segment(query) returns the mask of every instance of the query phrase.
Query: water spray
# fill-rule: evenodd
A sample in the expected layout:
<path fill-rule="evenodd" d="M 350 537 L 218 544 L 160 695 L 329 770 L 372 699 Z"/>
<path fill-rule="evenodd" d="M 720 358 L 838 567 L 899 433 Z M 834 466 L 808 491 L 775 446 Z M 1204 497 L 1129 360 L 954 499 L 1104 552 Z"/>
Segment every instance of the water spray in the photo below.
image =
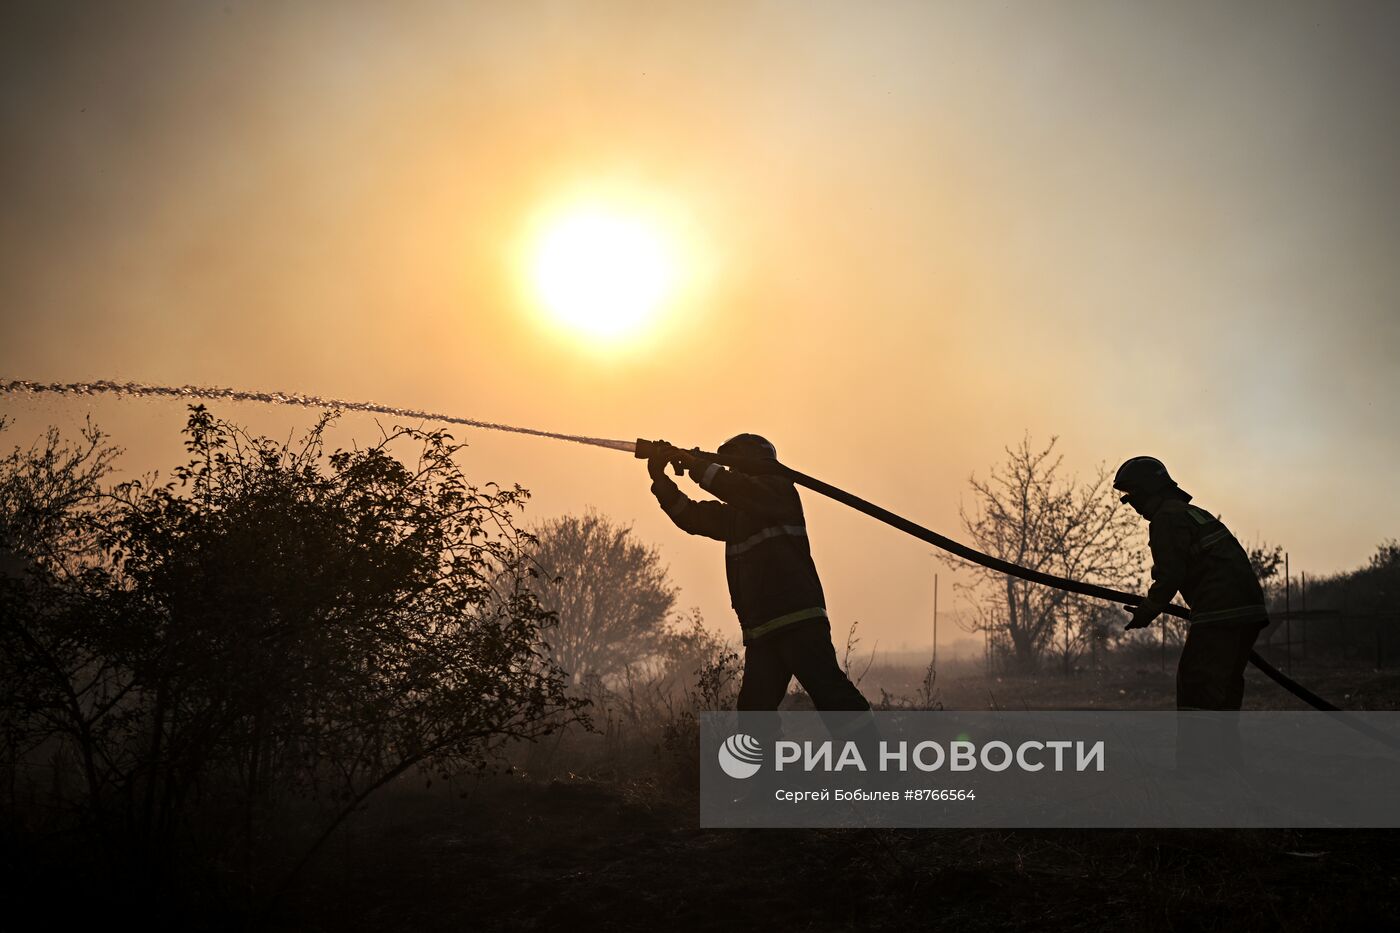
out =
<path fill-rule="evenodd" d="M 777 460 L 749 458 L 691 449 L 685 451 L 664 441 L 624 441 L 526 428 L 414 409 L 292 393 L 244 391 L 218 387 L 185 386 L 177 387 L 107 381 L 68 383 L 38 383 L 21 380 L 0 381 L 0 393 L 87 396 L 102 394 L 148 398 L 246 401 L 321 409 L 335 409 L 382 414 L 425 421 L 434 421 L 589 445 L 631 453 L 638 459 L 660 458 L 672 464 L 680 474 L 683 454 L 753 474 L 777 475 L 821 494 L 968 561 L 1018 579 L 1132 607 L 1144 601 L 1141 596 L 1029 569 L 984 553 L 931 530 L 847 492 L 785 466 Z M 1286 676 L 1252 650 L 1249 662 L 1286 690 L 1315 709 L 1334 713 L 1348 725 L 1394 748 L 1395 739 L 1342 712 L 1339 708 Z M 1189 610 L 1173 604 L 1163 611 L 1175 617 L 1189 618 Z"/>
<path fill-rule="evenodd" d="M 346 400 L 294 393 L 242 391 L 229 388 L 186 385 L 178 387 L 129 382 L 121 383 L 105 380 L 69 383 L 39 383 L 22 380 L 0 381 L 0 394 L 53 394 L 67 396 L 88 396 L 104 394 L 133 397 L 185 400 L 217 400 L 239 402 L 254 402 L 319 409 L 335 409 L 388 415 L 410 419 L 463 425 L 480 429 L 501 431 L 595 446 L 632 453 L 635 447 L 634 442 L 546 431 L 477 420 L 421 410 L 396 407 L 371 402 Z"/>

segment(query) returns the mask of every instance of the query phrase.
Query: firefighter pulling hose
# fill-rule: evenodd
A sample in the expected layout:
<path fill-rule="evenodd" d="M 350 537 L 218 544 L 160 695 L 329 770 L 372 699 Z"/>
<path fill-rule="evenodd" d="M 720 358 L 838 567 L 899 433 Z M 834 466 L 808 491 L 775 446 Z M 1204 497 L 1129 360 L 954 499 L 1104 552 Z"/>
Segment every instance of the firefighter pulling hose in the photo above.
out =
<path fill-rule="evenodd" d="M 1121 604 L 1135 612 L 1131 628 L 1146 624 L 1159 613 L 1191 620 L 1191 611 L 1171 603 L 1066 578 L 1026 568 L 976 550 L 838 488 L 792 469 L 773 457 L 746 455 L 723 449 L 712 453 L 696 449 L 684 450 L 666 442 L 637 439 L 634 454 L 637 458 L 674 466 L 678 474 L 700 462 L 727 467 L 756 476 L 772 476 L 805 487 L 866 514 L 908 534 L 969 561 L 1016 578 L 1086 596 Z M 1239 654 L 1280 686 L 1315 709 L 1331 713 L 1343 723 L 1392 748 L 1400 748 L 1400 742 L 1349 715 L 1276 669 L 1245 644 Z M 1144 464 L 1130 465 L 1149 458 L 1135 458 L 1121 467 L 1114 486 L 1124 493 L 1124 503 L 1136 499 L 1141 508 L 1156 511 L 1164 504 L 1151 497 L 1156 496 L 1186 505 L 1177 495 L 1160 496 L 1175 485 L 1159 462 L 1153 460 L 1167 482 L 1155 486 L 1156 468 L 1140 471 Z M 1220 527 L 1216 528 L 1188 515 L 1186 520 L 1202 524 L 1205 539 L 1225 528 L 1202 510 L 1197 510 Z M 1263 616 L 1262 596 L 1255 616 L 1242 622 L 1256 624 Z M 1145 485 L 1139 481 L 1143 472 L 1150 474 Z M 1185 700 L 1196 697 L 1189 685 Z M 1223 541 L 1228 532 L 1210 542 Z M 1179 506 L 1171 505 L 1168 512 L 1176 512 Z"/>

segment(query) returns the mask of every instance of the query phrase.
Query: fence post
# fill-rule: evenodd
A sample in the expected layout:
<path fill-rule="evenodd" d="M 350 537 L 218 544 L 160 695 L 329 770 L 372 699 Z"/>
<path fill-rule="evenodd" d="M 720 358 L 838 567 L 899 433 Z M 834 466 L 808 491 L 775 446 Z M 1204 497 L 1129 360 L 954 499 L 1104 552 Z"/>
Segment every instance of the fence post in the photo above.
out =
<path fill-rule="evenodd" d="M 1291 674 L 1291 580 L 1289 568 L 1289 555 L 1285 551 L 1285 646 L 1286 650 L 1285 657 L 1285 670 Z"/>
<path fill-rule="evenodd" d="M 1300 649 L 1300 659 L 1306 659 L 1308 654 L 1308 624 L 1306 591 L 1306 573 L 1300 571 L 1301 634 Z"/>

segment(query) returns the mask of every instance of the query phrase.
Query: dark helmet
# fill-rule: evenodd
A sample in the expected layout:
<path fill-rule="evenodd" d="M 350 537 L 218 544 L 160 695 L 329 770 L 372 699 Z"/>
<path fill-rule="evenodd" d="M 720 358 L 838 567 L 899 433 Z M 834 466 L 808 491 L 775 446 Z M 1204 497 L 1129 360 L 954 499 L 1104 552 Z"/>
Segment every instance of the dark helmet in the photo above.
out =
<path fill-rule="evenodd" d="M 1163 463 L 1154 457 L 1138 456 L 1125 461 L 1119 468 L 1114 479 L 1113 488 L 1125 493 L 1119 501 L 1127 502 L 1131 496 L 1148 496 L 1178 488 L 1176 482 L 1172 479 Z"/>
<path fill-rule="evenodd" d="M 727 440 L 719 446 L 717 452 L 721 454 L 766 459 L 776 460 L 776 450 L 773 444 L 765 438 L 759 435 L 750 433 L 741 433 Z"/>

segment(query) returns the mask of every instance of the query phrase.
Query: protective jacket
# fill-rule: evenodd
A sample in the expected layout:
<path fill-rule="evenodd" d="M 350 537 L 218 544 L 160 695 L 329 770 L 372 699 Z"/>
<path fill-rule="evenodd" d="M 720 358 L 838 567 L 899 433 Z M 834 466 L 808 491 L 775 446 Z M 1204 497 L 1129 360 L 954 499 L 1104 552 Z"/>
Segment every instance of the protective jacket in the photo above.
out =
<path fill-rule="evenodd" d="M 1149 538 L 1153 561 L 1152 576 L 1154 581 L 1144 606 L 1160 610 L 1179 592 L 1190 609 L 1192 623 L 1267 621 L 1262 589 L 1244 549 L 1224 524 L 1205 510 L 1178 497 L 1168 497 L 1150 518 Z"/>
<path fill-rule="evenodd" d="M 751 476 L 712 463 L 696 478 L 701 487 L 721 501 L 698 501 L 690 499 L 665 475 L 653 482 L 651 489 L 665 512 L 681 530 L 726 542 L 726 570 L 732 605 L 741 625 L 745 645 L 793 625 L 825 624 L 827 615 L 822 587 L 811 556 L 802 506 L 793 482 L 775 475 Z"/>

